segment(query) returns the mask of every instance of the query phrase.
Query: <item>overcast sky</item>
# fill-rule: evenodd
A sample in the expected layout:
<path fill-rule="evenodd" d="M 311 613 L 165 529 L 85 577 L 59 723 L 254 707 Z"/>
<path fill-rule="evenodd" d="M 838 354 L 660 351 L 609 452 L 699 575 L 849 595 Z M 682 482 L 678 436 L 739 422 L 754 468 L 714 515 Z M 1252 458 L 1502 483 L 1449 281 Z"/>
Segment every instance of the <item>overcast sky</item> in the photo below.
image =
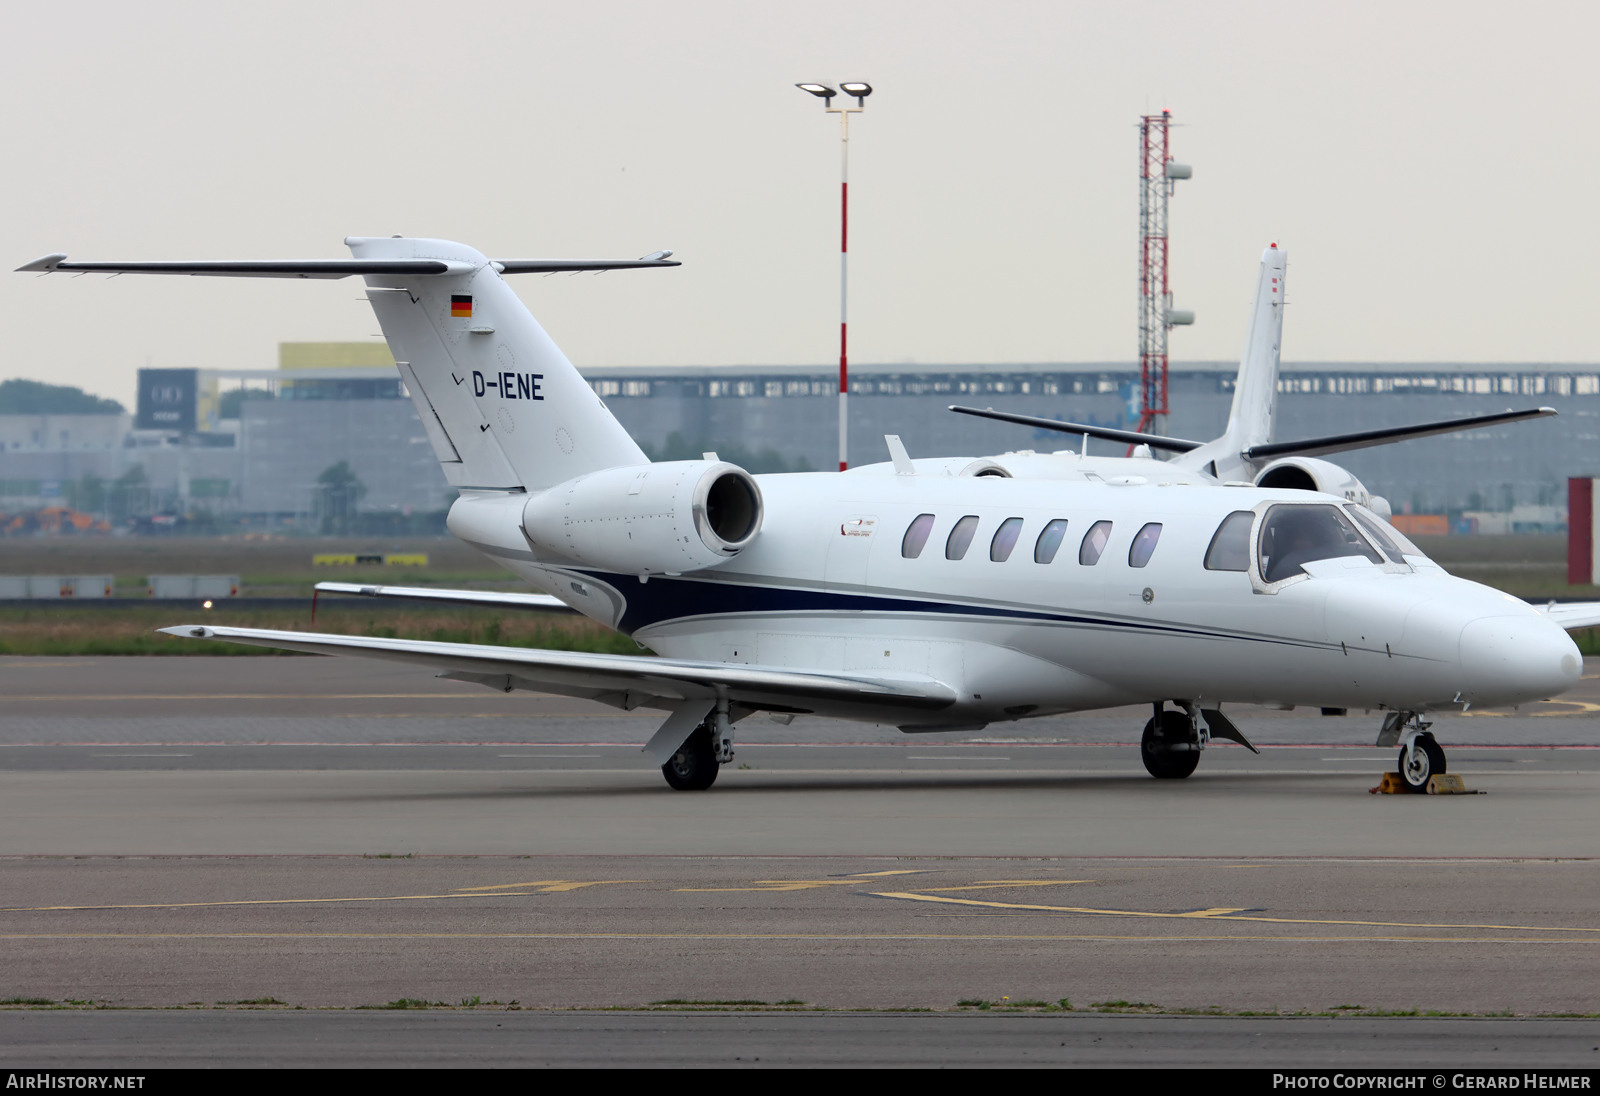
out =
<path fill-rule="evenodd" d="M 685 263 L 678 270 L 516 279 L 513 283 L 577 365 L 827 363 L 836 359 L 838 124 L 795 81 L 869 80 L 877 90 L 852 124 L 851 359 L 861 362 L 1129 361 L 1136 358 L 1138 115 L 1171 109 L 1176 158 L 1195 167 L 1171 202 L 1175 304 L 1198 312 L 1196 326 L 1172 334 L 1175 359 L 1236 359 L 1259 251 L 1274 239 L 1290 253 L 1284 356 L 1290 360 L 1600 362 L 1596 331 L 1600 86 L 1593 58 L 1600 8 L 1591 2 L 983 2 L 872 0 L 830 4 L 623 0 L 323 1 L 254 3 L 12 3 L 1 45 L 5 270 L 53 250 L 81 259 L 342 258 L 345 234 L 458 238 L 495 257 L 633 257 L 671 246 Z M 0 375 L 69 383 L 131 403 L 138 366 L 272 367 L 278 341 L 368 339 L 378 331 L 357 283 L 3 275 Z"/>

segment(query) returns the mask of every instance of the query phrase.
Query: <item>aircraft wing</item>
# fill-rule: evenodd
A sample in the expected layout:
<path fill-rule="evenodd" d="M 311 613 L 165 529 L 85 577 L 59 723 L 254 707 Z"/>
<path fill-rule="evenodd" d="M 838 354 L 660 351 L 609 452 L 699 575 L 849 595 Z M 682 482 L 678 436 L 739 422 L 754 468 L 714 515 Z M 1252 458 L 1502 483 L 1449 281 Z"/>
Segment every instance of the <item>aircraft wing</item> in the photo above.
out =
<path fill-rule="evenodd" d="M 552 595 L 517 592 L 485 591 L 330 582 L 315 583 L 315 591 L 362 596 L 529 609 L 542 609 L 570 611 L 570 606 Z"/>
<path fill-rule="evenodd" d="M 1199 448 L 1203 443 L 1165 436 L 1069 422 L 1022 414 L 996 411 L 992 408 L 981 409 L 951 404 L 947 409 L 952 412 L 1056 431 L 1079 436 L 1085 435 L 1121 443 L 1146 445 L 1152 448 L 1176 452 L 1188 452 Z"/>
<path fill-rule="evenodd" d="M 403 639 L 392 639 L 274 630 L 188 625 L 159 629 L 180 638 L 212 639 L 320 654 L 357 656 L 429 666 L 452 679 L 470 681 L 507 691 L 522 688 L 592 699 L 627 709 L 643 706 L 676 709 L 686 701 L 727 699 L 770 711 L 805 713 L 819 705 L 882 706 L 886 711 L 937 710 L 951 706 L 957 695 L 948 685 L 925 675 L 818 673 L 755 665 Z"/>
<path fill-rule="evenodd" d="M 1243 456 L 1251 461 L 1289 455 L 1316 456 L 1394 443 L 1400 441 L 1537 418 L 1554 416 L 1558 413 L 1550 407 L 1542 407 L 1409 426 L 1376 430 L 1289 442 L 1278 442 L 1255 445 L 1244 450 Z"/>
<path fill-rule="evenodd" d="M 325 260 L 73 262 L 62 252 L 40 257 L 16 269 L 20 272 L 52 273 L 56 272 L 121 274 L 130 273 L 167 275 L 336 279 L 357 275 L 414 275 L 430 276 L 470 274 L 475 267 L 456 260 L 418 259 L 359 259 Z M 542 273 L 680 266 L 681 262 L 667 258 L 663 257 L 631 260 L 490 260 L 501 273 Z"/>
<path fill-rule="evenodd" d="M 1537 611 L 1545 615 L 1555 623 L 1566 629 L 1574 629 L 1592 627 L 1600 627 L 1600 602 L 1573 602 L 1563 603 L 1551 602 L 1544 606 L 1536 606 Z"/>

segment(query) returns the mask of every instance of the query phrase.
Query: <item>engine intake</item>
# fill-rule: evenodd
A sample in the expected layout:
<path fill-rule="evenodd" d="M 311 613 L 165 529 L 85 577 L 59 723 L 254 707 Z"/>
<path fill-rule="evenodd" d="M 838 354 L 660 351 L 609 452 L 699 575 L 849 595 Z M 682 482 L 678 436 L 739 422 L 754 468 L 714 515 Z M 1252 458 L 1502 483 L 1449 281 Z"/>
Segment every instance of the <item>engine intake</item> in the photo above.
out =
<path fill-rule="evenodd" d="M 1321 459 L 1305 457 L 1291 457 L 1274 461 L 1261 471 L 1254 482 L 1256 486 L 1264 488 L 1282 488 L 1315 491 L 1340 497 L 1367 507 L 1387 520 L 1390 515 L 1389 503 L 1384 498 L 1372 494 L 1359 479 L 1341 466 Z"/>
<path fill-rule="evenodd" d="M 749 545 L 759 533 L 763 515 L 762 495 L 754 478 L 743 469 L 725 462 L 703 460 L 670 462 L 602 470 L 560 484 L 530 497 L 523 508 L 522 525 L 525 538 L 540 557 L 555 556 L 621 573 L 646 575 L 697 571 L 724 563 Z"/>

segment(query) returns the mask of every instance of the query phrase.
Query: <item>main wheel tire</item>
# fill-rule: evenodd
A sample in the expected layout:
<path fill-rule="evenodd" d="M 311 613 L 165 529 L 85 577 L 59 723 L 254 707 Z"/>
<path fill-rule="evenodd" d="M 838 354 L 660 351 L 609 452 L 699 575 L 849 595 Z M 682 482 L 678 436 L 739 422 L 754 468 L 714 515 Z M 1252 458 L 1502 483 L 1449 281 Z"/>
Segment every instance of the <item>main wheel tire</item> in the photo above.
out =
<path fill-rule="evenodd" d="M 1443 775 L 1446 771 L 1446 759 L 1443 751 L 1431 734 L 1424 733 L 1417 736 L 1412 750 L 1401 749 L 1397 764 L 1397 773 L 1409 792 L 1416 793 L 1426 793 L 1429 780 L 1434 775 Z"/>
<path fill-rule="evenodd" d="M 1161 714 L 1159 728 L 1154 718 L 1147 722 L 1141 740 L 1141 757 L 1149 774 L 1157 779 L 1184 779 L 1195 771 L 1199 758 L 1198 744 L 1193 741 L 1189 717 L 1182 712 L 1168 711 Z M 1171 749 L 1175 745 L 1190 747 L 1182 750 Z"/>
<path fill-rule="evenodd" d="M 720 767 L 714 751 L 711 735 L 708 729 L 701 727 L 694 731 L 675 754 L 661 768 L 668 784 L 675 790 L 706 790 L 715 782 Z"/>

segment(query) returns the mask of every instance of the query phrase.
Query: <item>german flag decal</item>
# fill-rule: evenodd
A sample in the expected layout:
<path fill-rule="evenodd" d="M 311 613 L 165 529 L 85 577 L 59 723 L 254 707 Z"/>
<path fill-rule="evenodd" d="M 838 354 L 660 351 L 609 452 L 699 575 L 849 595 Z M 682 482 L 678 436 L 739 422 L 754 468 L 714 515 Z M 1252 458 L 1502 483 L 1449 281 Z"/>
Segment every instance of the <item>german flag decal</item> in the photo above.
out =
<path fill-rule="evenodd" d="M 473 313 L 473 299 L 471 295 L 452 294 L 451 299 L 451 317 L 456 318 L 471 318 Z"/>

